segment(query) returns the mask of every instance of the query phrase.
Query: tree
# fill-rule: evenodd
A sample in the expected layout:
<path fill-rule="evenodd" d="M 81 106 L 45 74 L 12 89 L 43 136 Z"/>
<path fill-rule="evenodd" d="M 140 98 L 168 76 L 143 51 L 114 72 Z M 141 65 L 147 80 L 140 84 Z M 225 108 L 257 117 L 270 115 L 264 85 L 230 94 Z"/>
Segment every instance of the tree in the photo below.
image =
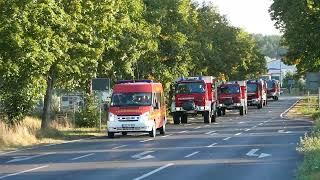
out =
<path fill-rule="evenodd" d="M 320 51 L 318 50 L 320 47 L 318 40 L 320 37 L 319 31 L 320 25 L 320 6 L 319 1 L 313 0 L 299 1 L 301 0 L 274 0 L 274 1 L 270 9 L 270 13 L 273 20 L 276 21 L 276 27 L 281 30 L 284 34 L 284 45 L 288 46 L 289 50 L 284 60 L 286 64 L 292 65 L 296 65 L 299 74 L 304 74 L 308 71 L 319 71 L 320 67 Z"/>

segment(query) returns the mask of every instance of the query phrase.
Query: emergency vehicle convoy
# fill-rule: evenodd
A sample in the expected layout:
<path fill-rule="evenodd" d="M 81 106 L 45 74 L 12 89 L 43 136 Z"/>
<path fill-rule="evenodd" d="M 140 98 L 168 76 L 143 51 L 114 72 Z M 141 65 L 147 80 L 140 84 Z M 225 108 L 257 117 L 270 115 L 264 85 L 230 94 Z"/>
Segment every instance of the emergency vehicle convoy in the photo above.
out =
<path fill-rule="evenodd" d="M 113 138 L 115 133 L 122 133 L 122 135 L 127 135 L 128 132 L 148 132 L 151 137 L 156 137 L 156 130 L 160 130 L 160 134 L 165 135 L 165 126 L 167 121 L 166 112 L 166 108 L 163 89 L 161 83 L 156 83 L 149 80 L 126 80 L 117 82 L 113 89 L 111 104 L 109 108 L 108 117 L 107 129 L 108 137 Z"/>
<path fill-rule="evenodd" d="M 259 79 L 261 80 L 251 80 L 247 81 L 247 91 L 248 105 L 251 106 L 257 106 L 258 109 L 261 109 L 262 107 L 267 105 L 267 84 L 265 80 Z"/>
<path fill-rule="evenodd" d="M 173 116 L 174 124 L 187 123 L 188 121 L 188 115 L 194 115 L 201 114 L 204 119 L 204 123 L 208 123 L 215 122 L 216 118 L 217 104 L 217 95 L 216 78 L 209 76 L 202 76 L 198 77 L 185 77 L 187 78 L 181 77 L 175 81 L 174 89 L 175 93 L 174 94 L 174 98 L 173 102 L 171 106 L 171 112 Z"/>
<path fill-rule="evenodd" d="M 218 88 L 218 100 L 219 102 L 217 112 L 218 116 L 224 115 L 226 114 L 226 110 L 235 110 L 233 109 L 239 110 L 239 114 L 242 115 L 247 114 L 248 109 L 247 104 L 247 90 L 246 81 L 235 81 L 233 82 L 228 82 L 220 84 Z"/>
<path fill-rule="evenodd" d="M 280 84 L 278 80 L 268 80 L 267 83 L 267 98 L 273 98 L 273 100 L 278 100 L 280 95 Z"/>

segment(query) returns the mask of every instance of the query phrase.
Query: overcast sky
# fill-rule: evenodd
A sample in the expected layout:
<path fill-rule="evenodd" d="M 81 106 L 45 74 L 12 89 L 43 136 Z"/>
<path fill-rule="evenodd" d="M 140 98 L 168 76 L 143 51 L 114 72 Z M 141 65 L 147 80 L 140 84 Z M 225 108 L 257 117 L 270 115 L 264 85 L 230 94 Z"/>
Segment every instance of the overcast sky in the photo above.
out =
<path fill-rule="evenodd" d="M 217 7 L 221 14 L 226 15 L 231 24 L 235 26 L 240 27 L 244 29 L 250 33 L 258 33 L 270 35 L 271 34 L 281 34 L 274 26 L 274 24 L 271 20 L 268 11 L 269 8 L 272 3 L 272 0 L 194 0 L 200 3 L 205 2 L 211 2 Z"/>

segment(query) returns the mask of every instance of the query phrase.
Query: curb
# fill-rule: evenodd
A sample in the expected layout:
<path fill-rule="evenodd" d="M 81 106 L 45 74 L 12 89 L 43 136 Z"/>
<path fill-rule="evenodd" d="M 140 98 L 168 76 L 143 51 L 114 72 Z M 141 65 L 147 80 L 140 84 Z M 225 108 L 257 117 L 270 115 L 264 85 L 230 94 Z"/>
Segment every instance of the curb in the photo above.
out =
<path fill-rule="evenodd" d="M 297 101 L 286 110 L 282 113 L 280 115 L 281 118 L 284 119 L 288 120 L 291 119 L 287 117 L 287 113 L 293 108 L 295 107 L 297 103 L 299 103 L 302 99 L 303 98 L 299 98 Z"/>

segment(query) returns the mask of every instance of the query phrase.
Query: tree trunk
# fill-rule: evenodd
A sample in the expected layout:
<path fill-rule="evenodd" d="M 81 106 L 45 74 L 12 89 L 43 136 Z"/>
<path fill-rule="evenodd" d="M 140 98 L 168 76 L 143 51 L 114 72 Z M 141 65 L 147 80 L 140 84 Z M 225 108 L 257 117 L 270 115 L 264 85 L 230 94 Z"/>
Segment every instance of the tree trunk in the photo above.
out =
<path fill-rule="evenodd" d="M 46 93 L 44 99 L 44 105 L 42 114 L 42 118 L 41 129 L 45 129 L 49 127 L 50 115 L 52 96 L 54 84 L 54 71 L 52 66 L 49 72 L 49 74 L 47 78 L 47 86 Z"/>

